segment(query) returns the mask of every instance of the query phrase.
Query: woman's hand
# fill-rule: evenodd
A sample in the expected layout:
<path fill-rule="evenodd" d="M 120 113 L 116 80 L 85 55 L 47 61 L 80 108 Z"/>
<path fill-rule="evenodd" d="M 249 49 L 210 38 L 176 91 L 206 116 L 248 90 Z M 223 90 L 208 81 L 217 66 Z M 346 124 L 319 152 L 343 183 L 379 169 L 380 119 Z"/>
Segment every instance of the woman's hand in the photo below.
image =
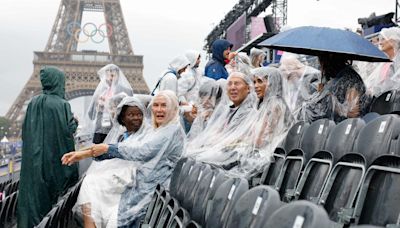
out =
<path fill-rule="evenodd" d="M 101 155 L 107 152 L 109 147 L 107 144 L 97 144 L 95 145 L 91 148 L 91 150 L 92 154 L 90 154 L 94 157 L 100 156 Z"/>
<path fill-rule="evenodd" d="M 83 159 L 88 157 L 88 154 L 90 154 L 90 150 L 86 150 L 84 151 L 77 151 L 71 152 L 64 154 L 61 160 L 63 165 L 67 165 L 69 166 Z"/>

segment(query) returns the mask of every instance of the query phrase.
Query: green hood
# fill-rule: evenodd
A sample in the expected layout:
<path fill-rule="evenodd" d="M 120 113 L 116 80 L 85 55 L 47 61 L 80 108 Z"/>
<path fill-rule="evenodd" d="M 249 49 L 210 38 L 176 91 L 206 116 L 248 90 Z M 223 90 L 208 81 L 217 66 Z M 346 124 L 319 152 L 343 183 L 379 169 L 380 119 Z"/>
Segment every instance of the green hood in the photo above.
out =
<path fill-rule="evenodd" d="M 44 67 L 44 68 L 40 70 L 40 78 L 42 86 L 43 92 L 44 94 L 61 96 L 59 97 L 63 98 L 65 97 L 65 77 L 63 72 L 57 68 L 53 67 Z"/>

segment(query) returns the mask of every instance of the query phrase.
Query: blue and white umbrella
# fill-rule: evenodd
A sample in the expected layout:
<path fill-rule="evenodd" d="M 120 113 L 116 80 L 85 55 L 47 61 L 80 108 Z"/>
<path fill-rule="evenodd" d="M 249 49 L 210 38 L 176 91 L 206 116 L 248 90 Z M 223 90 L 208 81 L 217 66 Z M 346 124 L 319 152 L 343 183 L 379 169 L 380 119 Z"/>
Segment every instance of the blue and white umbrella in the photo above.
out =
<path fill-rule="evenodd" d="M 350 31 L 343 30 L 324 27 L 304 26 L 285 31 L 263 41 L 258 45 L 274 49 L 296 53 L 317 56 L 322 56 L 328 54 L 337 54 L 345 57 L 350 60 L 356 60 L 372 62 L 386 62 L 390 61 L 384 53 L 366 39 Z"/>

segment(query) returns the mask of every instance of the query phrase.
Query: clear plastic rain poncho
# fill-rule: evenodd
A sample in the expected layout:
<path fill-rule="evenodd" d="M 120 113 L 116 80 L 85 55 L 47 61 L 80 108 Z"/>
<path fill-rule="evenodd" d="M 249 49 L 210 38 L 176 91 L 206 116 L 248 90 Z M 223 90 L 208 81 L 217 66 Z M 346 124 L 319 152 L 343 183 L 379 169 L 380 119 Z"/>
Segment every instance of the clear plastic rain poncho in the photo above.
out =
<path fill-rule="evenodd" d="M 220 113 L 215 113 L 219 115 L 214 119 L 214 112 L 205 129 L 196 139 L 189 143 L 186 149 L 186 156 L 195 158 L 197 160 L 220 166 L 228 171 L 231 175 L 238 176 L 248 177 L 256 170 L 260 169 L 268 160 L 268 158 L 260 159 L 260 155 L 254 152 L 254 140 L 249 133 L 254 123 L 254 118 L 257 114 L 256 105 L 256 95 L 254 91 L 254 87 L 253 82 L 249 75 L 245 75 L 238 72 L 234 72 L 229 76 L 227 86 L 227 92 L 230 93 L 231 80 L 234 78 L 241 78 L 249 87 L 249 92 L 247 96 L 238 107 L 228 104 L 224 105 L 224 110 Z"/>
<path fill-rule="evenodd" d="M 179 122 L 178 107 L 178 103 L 176 95 L 171 91 L 161 91 L 155 96 L 153 100 L 158 97 L 164 97 L 166 100 L 167 113 L 165 122 L 158 128 L 153 114 L 152 119 L 154 129 L 145 133 L 145 137 L 139 138 L 135 137 L 129 138 L 123 142 L 117 144 L 118 150 L 117 154 L 109 154 L 123 159 L 136 162 L 138 166 L 133 176 L 132 184 L 126 188 L 121 197 L 118 215 L 118 226 L 124 226 L 135 227 L 145 214 L 147 208 L 157 184 L 164 185 L 167 189 L 169 180 L 173 170 L 183 151 L 185 140 L 185 134 Z"/>
<path fill-rule="evenodd" d="M 254 118 L 253 133 L 252 132 L 255 148 L 265 157 L 271 157 L 273 152 L 278 144 L 283 140 L 287 132 L 294 122 L 293 116 L 283 96 L 284 96 L 283 78 L 280 70 L 274 67 L 268 67 L 255 68 L 252 72 L 255 78 L 260 78 L 263 82 L 267 84 L 265 93 L 257 114 Z"/>
<path fill-rule="evenodd" d="M 313 94 L 317 92 L 318 85 L 321 81 L 321 75 L 320 71 L 312 67 L 308 66 L 303 63 L 304 59 L 301 55 L 285 52 L 282 57 L 280 61 L 280 66 L 279 68 L 285 80 L 284 83 L 286 92 L 283 96 L 292 112 L 296 115 L 304 102 L 310 99 Z"/>
<path fill-rule="evenodd" d="M 394 57 L 389 56 L 393 62 L 389 63 L 381 63 L 375 64 L 376 68 L 367 79 L 365 82 L 367 89 L 372 95 L 377 96 L 389 90 L 396 89 L 400 89 L 400 28 L 396 27 L 389 28 L 385 28 L 381 30 L 380 35 L 382 37 L 378 47 L 385 52 L 389 52 L 391 48 L 394 53 Z M 386 44 L 382 43 L 386 42 Z"/>
<path fill-rule="evenodd" d="M 154 95 L 156 90 L 158 89 L 158 91 L 169 90 L 173 91 L 176 94 L 178 94 L 178 80 L 181 76 L 179 72 L 181 70 L 188 66 L 190 63 L 188 59 L 185 56 L 181 55 L 176 57 L 169 63 L 169 66 L 167 70 L 162 74 L 153 91 L 151 95 Z"/>
<path fill-rule="evenodd" d="M 132 186 L 136 171 L 140 164 L 135 162 L 118 158 L 101 160 L 101 156 L 94 160 L 90 166 L 83 181 L 77 201 L 75 209 L 79 214 L 90 216 L 93 220 L 97 227 L 117 227 L 117 214 L 122 194 L 128 186 Z M 119 105 L 118 105 L 114 122 L 113 128 L 105 140 L 106 143 L 113 144 L 117 143 L 120 136 L 126 131 L 125 127 L 119 124 L 117 119 L 121 112 L 123 106 L 138 107 L 144 114 L 145 108 L 141 101 L 133 97 L 125 97 Z M 145 115 L 142 124 L 139 130 L 131 134 L 126 140 L 142 140 L 150 126 L 146 125 Z"/>
<path fill-rule="evenodd" d="M 246 75 L 250 75 L 251 74 L 250 71 L 252 69 L 251 62 L 250 58 L 248 57 L 246 53 L 242 52 L 240 52 L 235 55 L 235 56 L 230 62 L 230 63 L 225 66 L 229 74 L 230 74 L 233 72 L 240 72 Z"/>
<path fill-rule="evenodd" d="M 98 71 L 98 75 L 100 79 L 100 82 L 97 87 L 95 91 L 88 109 L 83 125 L 84 126 L 82 130 L 79 134 L 79 136 L 88 135 L 91 139 L 95 133 L 104 134 L 108 134 L 112 127 L 112 111 L 113 113 L 112 107 L 108 104 L 111 104 L 110 99 L 118 94 L 125 94 L 129 96 L 133 96 L 133 91 L 130 84 L 119 67 L 113 64 L 109 64 L 104 67 Z"/>
<path fill-rule="evenodd" d="M 220 86 L 218 82 L 212 79 L 206 78 L 200 87 L 198 93 L 198 102 L 196 103 L 197 111 L 196 117 L 193 122 L 190 130 L 187 136 L 188 142 L 194 139 L 204 130 L 216 107 L 219 104 L 223 94 L 223 90 L 222 86 Z"/>
<path fill-rule="evenodd" d="M 364 114 L 370 100 L 366 93 L 366 88 L 360 76 L 352 67 L 348 61 L 345 64 L 341 58 L 339 61 L 339 66 L 335 65 L 336 60 L 332 59 L 332 61 L 324 60 L 325 63 L 332 64 L 324 74 L 322 80 L 325 81 L 322 90 L 313 94 L 310 99 L 304 102 L 297 116 L 299 120 L 304 120 L 310 122 L 312 122 L 319 119 L 326 118 L 333 120 L 337 123 L 347 118 L 353 118 L 358 117 Z M 338 58 L 334 56 L 329 58 Z"/>
<path fill-rule="evenodd" d="M 185 57 L 189 60 L 190 64 L 184 73 L 183 72 L 178 80 L 178 96 L 179 100 L 184 102 L 193 103 L 197 102 L 199 89 L 200 87 L 202 77 L 201 72 L 198 68 L 197 62 L 200 57 L 200 52 L 192 50 L 185 52 Z"/>
<path fill-rule="evenodd" d="M 255 48 L 252 48 L 250 51 L 250 57 L 249 55 L 251 62 L 251 66 L 255 68 L 261 67 L 264 65 L 262 65 L 265 60 L 266 54 L 263 50 Z"/>
<path fill-rule="evenodd" d="M 127 130 L 127 129 L 118 122 L 118 117 L 121 113 L 122 108 L 125 106 L 133 107 L 137 107 L 142 111 L 143 117 L 143 121 L 145 122 L 150 119 L 150 115 L 148 115 L 145 104 L 139 95 L 135 95 L 131 97 L 127 96 L 122 99 L 121 100 L 116 108 L 116 114 L 114 117 L 113 122 L 113 126 L 104 141 L 104 143 L 109 144 L 114 144 L 120 142 L 120 136 L 124 134 Z M 141 125 L 143 126 L 136 132 L 135 131 L 135 135 L 139 135 L 145 129 L 147 129 L 146 125 L 148 124 L 146 123 Z"/>

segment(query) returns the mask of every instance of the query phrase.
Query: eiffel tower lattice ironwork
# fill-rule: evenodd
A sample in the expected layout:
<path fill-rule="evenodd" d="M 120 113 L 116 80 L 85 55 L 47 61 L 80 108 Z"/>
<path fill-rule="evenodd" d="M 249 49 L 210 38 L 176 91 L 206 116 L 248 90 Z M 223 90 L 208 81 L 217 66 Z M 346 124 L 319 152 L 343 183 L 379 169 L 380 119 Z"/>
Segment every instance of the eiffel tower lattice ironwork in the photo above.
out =
<path fill-rule="evenodd" d="M 66 76 L 66 99 L 69 100 L 78 97 L 92 95 L 99 81 L 97 72 L 100 68 L 109 63 L 113 63 L 119 66 L 131 84 L 135 93 L 148 94 L 149 90 L 143 78 L 143 56 L 134 55 L 128 34 L 119 0 L 61 0 L 57 16 L 44 52 L 34 52 L 34 68 L 33 73 L 21 92 L 5 116 L 14 124 L 15 128 L 19 128 L 25 114 L 26 108 L 31 98 L 41 92 L 41 86 L 39 76 L 40 69 L 46 65 L 50 65 L 58 67 L 64 71 Z M 96 29 L 104 39 L 108 39 L 109 48 L 109 52 L 85 51 L 77 51 L 78 44 L 85 40 L 84 35 L 90 35 L 81 28 L 86 25 L 89 29 L 92 26 L 96 26 Z M 83 11 L 103 12 L 105 17 L 105 23 L 98 27 L 93 23 L 82 24 Z M 93 27 L 91 31 L 95 31 Z"/>

